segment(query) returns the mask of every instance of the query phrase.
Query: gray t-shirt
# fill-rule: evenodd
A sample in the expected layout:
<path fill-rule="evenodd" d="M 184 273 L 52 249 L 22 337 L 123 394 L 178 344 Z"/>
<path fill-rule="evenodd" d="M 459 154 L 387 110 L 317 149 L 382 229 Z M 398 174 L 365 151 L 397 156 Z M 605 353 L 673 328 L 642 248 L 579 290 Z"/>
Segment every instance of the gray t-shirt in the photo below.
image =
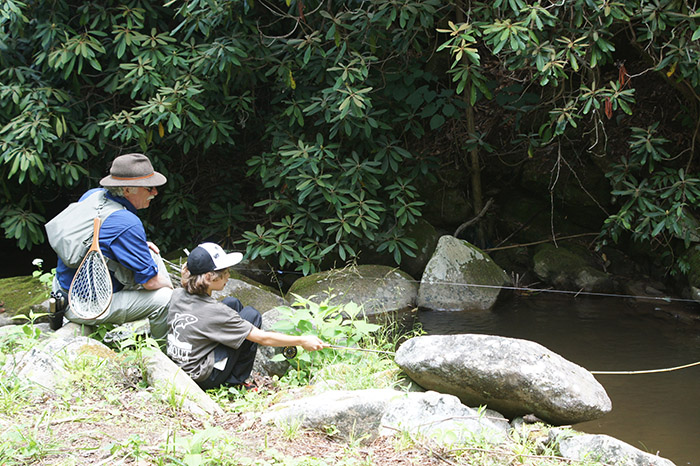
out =
<path fill-rule="evenodd" d="M 251 323 L 241 318 L 235 310 L 207 295 L 188 294 L 183 288 L 178 288 L 173 291 L 168 314 L 169 332 L 167 338 L 167 355 L 195 381 L 203 381 L 211 374 L 214 364 L 214 348 L 221 344 L 235 349 L 241 345 L 254 327 Z"/>

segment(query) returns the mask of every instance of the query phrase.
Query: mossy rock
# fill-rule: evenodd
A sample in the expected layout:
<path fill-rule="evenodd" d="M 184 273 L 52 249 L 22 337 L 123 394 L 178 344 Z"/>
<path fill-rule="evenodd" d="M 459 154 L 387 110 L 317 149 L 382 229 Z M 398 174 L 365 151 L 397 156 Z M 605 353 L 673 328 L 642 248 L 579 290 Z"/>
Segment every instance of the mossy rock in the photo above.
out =
<path fill-rule="evenodd" d="M 450 235 L 445 235 L 440 238 L 437 247 L 422 276 L 417 300 L 418 306 L 425 309 L 458 311 L 465 310 L 481 311 L 491 309 L 499 295 L 502 286 L 510 282 L 509 277 L 488 255 L 474 245 Z"/>
<path fill-rule="evenodd" d="M 5 317 L 10 318 L 19 315 L 29 316 L 30 311 L 37 313 L 45 312 L 41 308 L 41 304 L 45 302 L 49 297 L 49 292 L 44 285 L 32 276 L 19 276 L 0 279 L 0 302 L 5 310 Z M 13 319 L 19 324 L 24 323 L 24 319 Z"/>
<path fill-rule="evenodd" d="M 535 271 L 540 278 L 545 279 L 562 271 L 575 271 L 589 264 L 584 258 L 561 246 L 557 247 L 551 244 L 539 245 L 533 257 L 535 267 Z"/>
<path fill-rule="evenodd" d="M 232 269 L 230 269 L 230 279 L 240 280 L 241 281 L 256 288 L 258 288 L 266 292 L 274 294 L 281 297 L 282 293 L 277 289 L 259 282 L 251 278 Z"/>
<path fill-rule="evenodd" d="M 418 285 L 409 274 L 398 269 L 381 265 L 361 265 L 321 272 L 297 279 L 286 295 L 288 302 L 294 302 L 297 295 L 317 303 L 330 299 L 330 305 L 342 305 L 352 302 L 362 305 L 365 316 L 371 318 L 384 314 L 399 313 L 407 312 L 414 308 L 418 289 Z"/>
<path fill-rule="evenodd" d="M 542 281 L 560 289 L 594 292 L 608 292 L 613 291 L 613 282 L 609 274 L 596 268 L 585 252 L 579 248 L 569 249 L 563 246 L 556 247 L 550 243 L 538 246 L 533 256 L 534 270 L 537 275 Z"/>
<path fill-rule="evenodd" d="M 240 300 L 243 306 L 252 306 L 260 312 L 264 313 L 278 306 L 288 305 L 288 302 L 275 290 L 270 287 L 256 282 L 250 278 L 231 270 L 231 276 L 223 290 L 219 291 L 215 291 L 212 295 L 215 299 L 221 300 L 229 296 L 233 296 Z"/>

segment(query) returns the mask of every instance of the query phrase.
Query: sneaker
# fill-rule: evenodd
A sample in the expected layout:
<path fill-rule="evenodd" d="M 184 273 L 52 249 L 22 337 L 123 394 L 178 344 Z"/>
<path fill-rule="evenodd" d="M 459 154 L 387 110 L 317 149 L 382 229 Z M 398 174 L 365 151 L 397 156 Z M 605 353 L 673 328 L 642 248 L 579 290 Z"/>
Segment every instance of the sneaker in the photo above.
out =
<path fill-rule="evenodd" d="M 258 387 L 254 384 L 249 382 L 245 383 L 232 385 L 234 386 L 232 387 L 242 392 L 250 391 L 252 392 L 256 392 L 258 391 Z"/>

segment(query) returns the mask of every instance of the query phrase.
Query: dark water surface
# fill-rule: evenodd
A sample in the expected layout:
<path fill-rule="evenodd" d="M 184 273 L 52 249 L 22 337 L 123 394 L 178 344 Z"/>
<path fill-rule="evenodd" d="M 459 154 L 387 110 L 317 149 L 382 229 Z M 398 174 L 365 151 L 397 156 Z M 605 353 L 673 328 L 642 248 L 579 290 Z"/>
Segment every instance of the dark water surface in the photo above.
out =
<path fill-rule="evenodd" d="M 591 371 L 631 371 L 666 368 L 700 361 L 700 325 L 686 316 L 700 314 L 700 305 L 695 303 L 638 302 L 616 297 L 575 297 L 544 292 L 535 296 L 515 297 L 500 302 L 491 312 L 457 312 L 421 311 L 418 318 L 427 334 L 440 335 L 468 333 L 489 334 L 531 340 L 539 343 L 569 360 Z M 596 379 L 603 385 L 612 401 L 612 411 L 600 419 L 575 425 L 576 430 L 613 436 L 642 450 L 658 454 L 673 461 L 677 465 L 700 466 L 700 365 L 678 371 L 637 375 L 595 375 Z"/>

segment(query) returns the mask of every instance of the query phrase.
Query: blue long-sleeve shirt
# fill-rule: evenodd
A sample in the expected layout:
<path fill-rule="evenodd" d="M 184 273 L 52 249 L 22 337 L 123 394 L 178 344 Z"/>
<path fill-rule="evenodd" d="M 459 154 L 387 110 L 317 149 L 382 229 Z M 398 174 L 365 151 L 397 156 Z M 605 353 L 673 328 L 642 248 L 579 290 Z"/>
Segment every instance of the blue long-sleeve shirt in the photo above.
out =
<path fill-rule="evenodd" d="M 147 243 L 145 230 L 141 221 L 136 214 L 136 208 L 126 199 L 122 197 L 114 197 L 106 192 L 106 197 L 123 205 L 127 208 L 116 211 L 109 215 L 102 223 L 99 234 L 99 244 L 101 251 L 106 258 L 116 261 L 134 272 L 134 281 L 138 284 L 143 284 L 158 274 L 158 267 L 151 255 Z M 59 257 L 56 269 L 57 278 L 61 287 L 65 290 L 69 289 L 77 269 L 68 268 Z M 124 286 L 112 275 L 113 288 L 115 292 L 121 290 Z M 82 201 L 99 190 L 104 190 L 104 188 L 97 188 L 87 191 L 78 201 Z"/>

